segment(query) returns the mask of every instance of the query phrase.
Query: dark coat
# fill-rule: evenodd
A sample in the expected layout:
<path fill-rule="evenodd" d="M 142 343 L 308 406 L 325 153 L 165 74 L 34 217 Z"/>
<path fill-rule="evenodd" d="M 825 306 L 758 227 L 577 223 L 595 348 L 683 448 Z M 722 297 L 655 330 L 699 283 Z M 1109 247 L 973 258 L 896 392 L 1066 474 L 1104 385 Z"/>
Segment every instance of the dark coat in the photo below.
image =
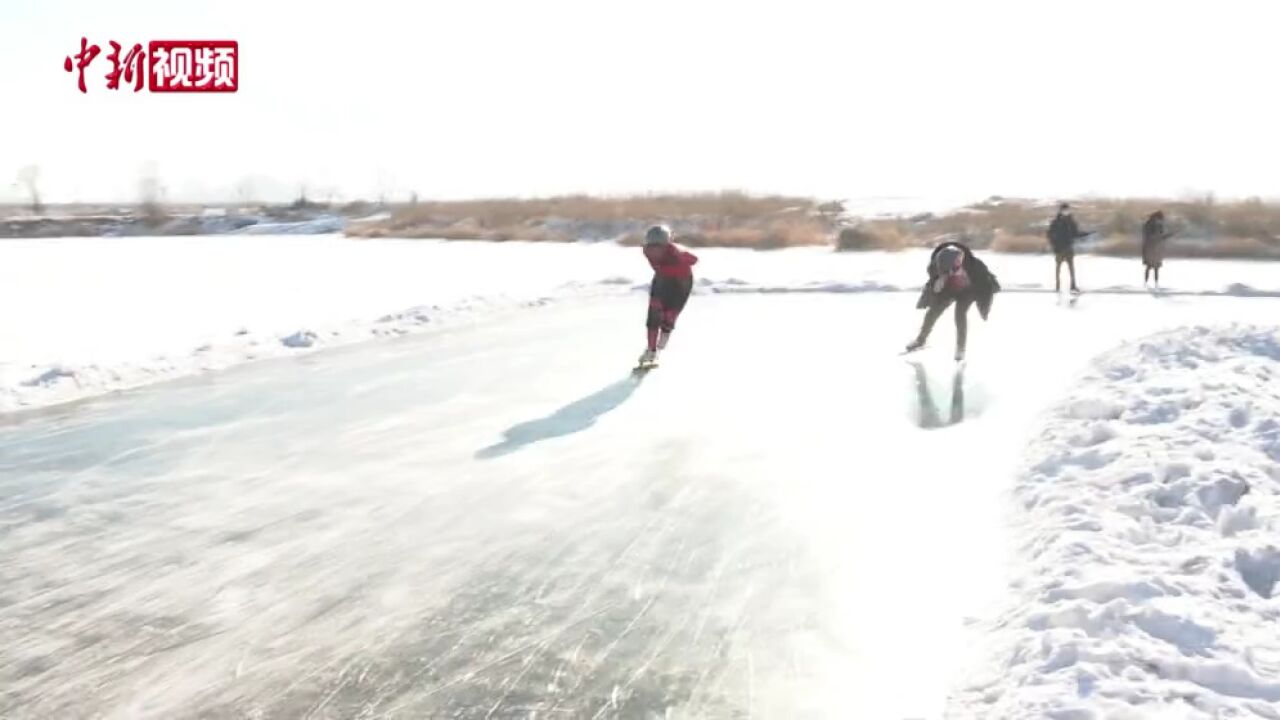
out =
<path fill-rule="evenodd" d="M 1142 258 L 1145 266 L 1156 268 L 1161 267 L 1165 251 L 1165 242 L 1172 234 L 1167 231 L 1163 218 L 1154 214 L 1145 221 L 1142 230 Z"/>
<path fill-rule="evenodd" d="M 987 320 L 995 295 L 1001 289 L 996 277 L 982 261 L 978 259 L 969 247 L 959 242 L 946 242 L 936 246 L 931 255 L 928 267 L 929 278 L 917 303 L 917 309 L 927 308 L 935 300 L 932 288 L 939 275 L 934 260 L 942 249 L 949 246 L 958 248 L 964 253 L 963 268 L 972 283 L 968 291 L 973 293 L 982 319 Z M 944 294 L 949 291 L 943 289 Z"/>
<path fill-rule="evenodd" d="M 1075 241 L 1089 234 L 1080 230 L 1073 216 L 1068 214 L 1059 213 L 1050 223 L 1047 233 L 1048 241 L 1056 254 L 1068 254 L 1073 251 Z"/>

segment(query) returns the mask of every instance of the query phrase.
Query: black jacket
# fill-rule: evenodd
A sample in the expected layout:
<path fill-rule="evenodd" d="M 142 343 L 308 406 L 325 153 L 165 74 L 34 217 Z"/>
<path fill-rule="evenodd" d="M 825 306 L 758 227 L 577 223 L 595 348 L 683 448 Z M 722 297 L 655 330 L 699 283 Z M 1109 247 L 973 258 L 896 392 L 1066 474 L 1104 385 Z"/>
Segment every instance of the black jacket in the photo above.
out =
<path fill-rule="evenodd" d="M 982 261 L 978 259 L 969 247 L 959 242 L 946 242 L 937 246 L 931 254 L 928 269 L 929 279 L 917 303 L 917 309 L 927 308 L 934 300 L 933 285 L 939 276 L 934 261 L 940 251 L 944 248 L 950 246 L 960 249 L 964 254 L 963 267 L 971 282 L 971 291 L 976 295 L 975 300 L 982 318 L 986 320 L 993 302 L 994 296 L 1001 289 L 996 277 Z"/>
<path fill-rule="evenodd" d="M 1142 229 L 1143 241 L 1144 245 L 1148 243 L 1158 242 L 1166 239 L 1171 235 L 1165 231 L 1165 224 L 1163 218 L 1153 215 L 1145 221 Z"/>
<path fill-rule="evenodd" d="M 1060 213 L 1051 222 L 1047 232 L 1047 236 L 1053 249 L 1058 251 L 1070 249 L 1076 240 L 1089 234 L 1080 230 L 1073 216 Z"/>

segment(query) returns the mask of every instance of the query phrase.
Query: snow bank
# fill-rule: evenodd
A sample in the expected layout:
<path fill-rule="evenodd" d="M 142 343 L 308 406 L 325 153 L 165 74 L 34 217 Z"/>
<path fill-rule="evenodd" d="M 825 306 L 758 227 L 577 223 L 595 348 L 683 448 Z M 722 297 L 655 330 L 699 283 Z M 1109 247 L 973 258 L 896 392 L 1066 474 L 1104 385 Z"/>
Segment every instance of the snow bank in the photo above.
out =
<path fill-rule="evenodd" d="M 345 229 L 347 222 L 345 218 L 338 216 L 325 216 L 304 221 L 290 222 L 260 222 L 248 225 L 242 225 L 236 229 L 227 231 L 235 234 L 248 235 L 321 235 L 341 232 Z"/>
<path fill-rule="evenodd" d="M 1189 718 L 1280 718 L 1280 391 L 1280 338 L 1275 331 L 1243 327 L 1216 329 L 1199 327 L 1166 333 L 1122 348 L 1101 358 L 1071 397 L 1055 409 L 1032 446 L 1016 488 L 1018 555 L 1009 610 L 992 625 L 984 663 L 952 701 L 954 718 L 1053 718 L 1059 720 Z"/>
<path fill-rule="evenodd" d="M 0 357 L 0 412 L 42 406 L 261 358 L 305 352 L 363 340 L 422 331 L 463 315 L 542 304 L 560 298 L 633 292 L 646 286 L 651 272 L 637 250 L 612 243 L 496 243 L 451 241 L 353 240 L 333 235 L 235 235 L 194 237 L 68 238 L 0 241 Z M 894 253 L 836 253 L 822 247 L 763 252 L 729 249 L 699 249 L 698 292 L 820 292 L 917 291 L 926 261 L 925 251 Z M 1280 294 L 1270 263 L 1170 261 L 1165 273 L 1172 291 L 1249 297 Z M 987 255 L 1009 292 L 1045 291 L 1052 264 L 1044 257 Z M 1079 269 L 1085 288 L 1110 287 L 1112 292 L 1139 292 L 1137 261 L 1082 258 Z"/>
<path fill-rule="evenodd" d="M 296 354 L 370 339 L 418 332 L 468 316 L 541 304 L 558 296 L 629 292 L 642 279 L 637 267 L 621 278 L 617 269 L 635 265 L 616 247 L 542 247 L 531 244 L 353 241 L 337 236 L 184 237 L 78 238 L 0 241 L 0 353 L 0 412 L 44 406 L 265 358 Z"/>

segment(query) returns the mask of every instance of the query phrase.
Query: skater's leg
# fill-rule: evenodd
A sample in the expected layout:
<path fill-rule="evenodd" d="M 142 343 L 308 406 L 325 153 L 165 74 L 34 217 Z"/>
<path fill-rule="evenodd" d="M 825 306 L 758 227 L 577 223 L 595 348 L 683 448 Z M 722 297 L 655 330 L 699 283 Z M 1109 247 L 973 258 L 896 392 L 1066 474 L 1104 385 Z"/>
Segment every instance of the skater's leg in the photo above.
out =
<path fill-rule="evenodd" d="M 1154 273 L 1154 277 L 1155 285 L 1159 288 L 1160 280 L 1160 268 L 1161 267 L 1157 266 L 1153 269 Z"/>
<path fill-rule="evenodd" d="M 678 311 L 667 309 L 663 313 L 661 326 L 657 342 L 657 349 L 662 351 L 666 347 L 670 337 L 674 330 L 676 321 L 679 315 Z"/>
<path fill-rule="evenodd" d="M 1144 268 L 1144 286 L 1149 282 L 1152 270 L 1151 266 L 1147 265 Z"/>
<path fill-rule="evenodd" d="M 1070 281 L 1070 286 L 1072 291 L 1078 291 L 1078 287 L 1076 279 L 1076 274 L 1074 266 L 1074 255 L 1069 255 L 1066 260 L 1068 266 Z"/>
<path fill-rule="evenodd" d="M 647 348 L 650 353 L 656 352 L 660 331 L 663 321 L 664 309 L 660 299 L 655 296 L 651 296 L 648 311 L 646 323 L 647 337 Z"/>
<path fill-rule="evenodd" d="M 666 291 L 666 295 L 663 299 L 663 309 L 660 327 L 660 333 L 657 343 L 657 350 L 665 349 L 670 336 L 673 332 L 678 319 L 688 301 L 692 288 L 692 280 L 687 282 L 673 283 L 669 285 Z"/>
<path fill-rule="evenodd" d="M 923 346 L 927 340 L 937 320 L 952 301 L 949 299 L 936 299 L 933 303 L 929 305 L 926 311 L 920 331 L 916 339 L 909 347 L 915 349 Z"/>
<path fill-rule="evenodd" d="M 964 297 L 957 301 L 955 312 L 956 336 L 956 360 L 963 359 L 966 350 L 967 336 L 967 314 L 974 301 L 971 297 Z"/>
<path fill-rule="evenodd" d="M 1061 273 L 1063 261 L 1063 257 L 1059 255 L 1055 257 L 1055 292 L 1060 292 L 1061 288 Z"/>

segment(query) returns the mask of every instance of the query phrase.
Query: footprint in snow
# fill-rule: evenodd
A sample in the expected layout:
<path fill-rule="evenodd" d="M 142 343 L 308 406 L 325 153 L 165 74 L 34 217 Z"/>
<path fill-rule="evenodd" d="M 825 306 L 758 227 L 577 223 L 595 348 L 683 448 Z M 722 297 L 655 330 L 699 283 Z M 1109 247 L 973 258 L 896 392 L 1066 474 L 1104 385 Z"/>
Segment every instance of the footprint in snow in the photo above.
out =
<path fill-rule="evenodd" d="M 1095 423 L 1088 426 L 1084 432 L 1071 438 L 1070 443 L 1077 447 L 1090 447 L 1102 444 L 1117 437 L 1118 433 L 1111 424 L 1105 423 Z"/>

